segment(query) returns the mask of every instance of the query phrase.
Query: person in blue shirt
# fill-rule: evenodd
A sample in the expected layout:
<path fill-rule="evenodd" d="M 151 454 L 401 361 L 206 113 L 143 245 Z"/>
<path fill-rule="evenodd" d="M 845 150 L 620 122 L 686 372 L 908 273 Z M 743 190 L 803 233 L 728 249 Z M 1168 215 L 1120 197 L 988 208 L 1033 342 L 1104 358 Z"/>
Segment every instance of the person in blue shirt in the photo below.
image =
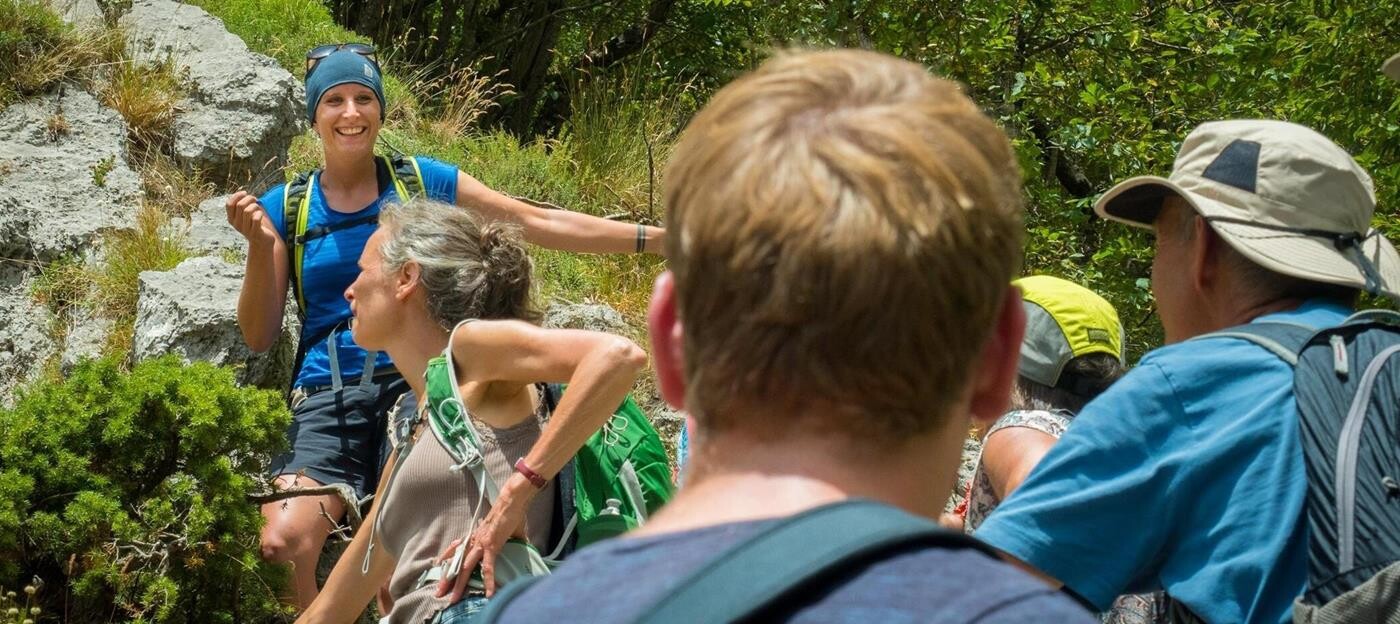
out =
<path fill-rule="evenodd" d="M 269 467 L 279 488 L 304 488 L 335 484 L 348 484 L 360 499 L 373 492 L 386 454 L 386 414 L 402 397 L 410 404 L 409 387 L 385 354 L 370 354 L 355 344 L 348 326 L 351 315 L 344 293 L 359 273 L 356 263 L 375 227 L 375 218 L 385 202 L 403 202 L 393 170 L 373 150 L 386 113 L 381 70 L 369 45 L 335 44 L 315 48 L 307 54 L 306 113 L 323 147 L 324 166 L 309 180 L 306 230 L 321 228 L 328 233 L 305 242 L 301 276 L 304 319 L 297 350 L 304 354 L 293 374 L 293 423 L 289 431 L 290 450 Z M 469 208 L 488 220 L 519 223 L 527 241 L 554 249 L 584 252 L 662 252 L 662 229 L 612 221 L 570 211 L 542 209 L 499 193 L 451 165 L 421 156 L 413 158 L 427 198 Z M 228 221 L 249 241 L 246 272 L 238 306 L 238 321 L 245 340 L 254 351 L 268 350 L 280 335 L 291 267 L 286 236 L 296 225 L 284 223 L 284 185 L 257 197 L 239 190 L 227 202 Z M 263 505 L 262 555 L 272 561 L 292 563 L 294 600 L 303 609 L 316 597 L 315 567 L 328 533 L 347 510 L 340 496 L 300 496 Z"/>
<path fill-rule="evenodd" d="M 1022 484 L 982 524 L 976 536 L 1101 610 L 1121 593 L 1166 589 L 1170 616 L 1214 622 L 1287 622 L 1308 581 L 1307 526 L 1302 512 L 1307 487 L 1290 366 L 1249 340 L 1207 334 L 1245 323 L 1276 320 L 1321 329 L 1345 320 L 1361 288 L 1395 298 L 1400 289 L 1400 258 L 1387 240 L 1369 227 L 1375 203 L 1371 179 L 1344 150 L 1311 129 L 1278 121 L 1226 121 L 1202 124 L 1185 139 L 1170 178 L 1143 176 L 1120 183 L 1095 204 L 1101 217 L 1155 230 L 1156 240 L 1151 284 L 1168 344 L 1146 355 L 1131 372 L 1084 408 L 1067 431 Z"/>

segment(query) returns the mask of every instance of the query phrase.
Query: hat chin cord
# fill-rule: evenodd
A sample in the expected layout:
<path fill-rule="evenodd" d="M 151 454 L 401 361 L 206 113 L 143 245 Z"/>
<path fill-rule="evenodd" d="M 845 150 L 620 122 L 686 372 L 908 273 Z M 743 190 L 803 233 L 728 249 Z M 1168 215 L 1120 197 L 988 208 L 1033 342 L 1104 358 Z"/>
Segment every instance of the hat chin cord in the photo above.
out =
<path fill-rule="evenodd" d="M 1218 222 L 1242 225 L 1276 231 L 1298 234 L 1330 240 L 1338 251 L 1348 253 L 1363 275 L 1365 281 L 1364 290 L 1373 295 L 1380 295 L 1381 280 L 1375 265 L 1363 252 L 1362 245 L 1366 240 L 1378 235 L 1379 231 L 1373 229 L 1365 235 L 1355 232 L 1336 232 L 1325 230 L 1291 227 L 1260 223 L 1248 220 L 1214 216 L 1202 218 L 1209 222 Z"/>

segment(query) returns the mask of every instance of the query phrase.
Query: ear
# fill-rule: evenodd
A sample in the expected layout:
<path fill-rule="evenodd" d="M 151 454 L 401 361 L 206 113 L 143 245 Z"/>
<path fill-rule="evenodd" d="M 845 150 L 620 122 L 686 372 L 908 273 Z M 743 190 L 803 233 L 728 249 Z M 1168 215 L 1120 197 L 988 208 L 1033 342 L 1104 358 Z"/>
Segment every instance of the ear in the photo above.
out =
<path fill-rule="evenodd" d="M 416 291 L 420 288 L 421 282 L 421 265 L 413 261 L 408 261 L 400 268 L 395 277 L 395 297 L 400 301 L 405 301 Z"/>
<path fill-rule="evenodd" d="M 1021 345 L 1024 335 L 1026 318 L 1020 291 L 1016 287 L 1008 285 L 992 332 L 982 350 L 972 382 L 969 410 L 974 420 L 981 423 L 990 423 L 1003 415 L 1010 405 L 1010 393 L 1017 377 Z"/>
<path fill-rule="evenodd" d="M 1214 287 L 1217 279 L 1217 272 L 1220 240 L 1204 218 L 1197 214 L 1193 216 L 1193 234 L 1190 251 L 1190 260 L 1191 282 L 1198 295 L 1205 295 Z"/>
<path fill-rule="evenodd" d="M 677 316 L 674 277 L 670 271 L 665 271 L 656 278 L 648 312 L 648 326 L 652 351 L 652 361 L 661 397 L 676 410 L 685 410 L 686 382 L 684 376 L 684 360 L 682 320 Z"/>

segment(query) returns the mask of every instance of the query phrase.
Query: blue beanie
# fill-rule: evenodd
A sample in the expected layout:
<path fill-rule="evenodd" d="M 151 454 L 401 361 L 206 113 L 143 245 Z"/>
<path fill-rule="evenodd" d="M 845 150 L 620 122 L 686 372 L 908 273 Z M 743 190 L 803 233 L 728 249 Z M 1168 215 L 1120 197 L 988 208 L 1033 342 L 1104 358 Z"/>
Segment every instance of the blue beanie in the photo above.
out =
<path fill-rule="evenodd" d="M 306 109 L 308 120 L 314 122 L 316 109 L 321 99 L 327 91 L 342 84 L 353 83 L 361 84 L 373 91 L 379 102 L 382 122 L 387 110 L 381 74 L 376 64 L 361 54 L 348 50 L 339 50 L 322 59 L 315 65 L 306 80 L 305 88 L 306 98 Z"/>

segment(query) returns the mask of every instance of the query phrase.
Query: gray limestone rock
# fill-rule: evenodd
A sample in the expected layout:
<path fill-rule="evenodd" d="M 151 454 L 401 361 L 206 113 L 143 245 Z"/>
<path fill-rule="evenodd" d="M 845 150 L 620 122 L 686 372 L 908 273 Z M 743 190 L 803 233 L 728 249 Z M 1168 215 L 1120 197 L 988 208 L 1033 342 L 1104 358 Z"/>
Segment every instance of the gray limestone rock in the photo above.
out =
<path fill-rule="evenodd" d="M 242 282 L 242 267 L 229 264 L 218 258 L 201 257 L 187 260 L 169 272 L 141 272 L 133 355 L 138 360 L 173 352 L 187 361 L 206 361 L 214 364 L 240 367 L 237 377 L 241 383 L 281 389 L 287 386 L 293 352 L 292 324 L 285 324 L 282 338 L 266 353 L 254 354 L 244 342 L 237 323 L 237 304 Z"/>
<path fill-rule="evenodd" d="M 68 373 L 81 361 L 101 356 L 107 340 L 114 328 L 114 321 L 86 308 L 73 311 L 68 315 L 60 365 L 63 372 Z"/>
<path fill-rule="evenodd" d="M 225 205 L 229 195 L 224 195 L 201 202 L 190 217 L 186 239 L 189 246 L 198 252 L 205 253 L 234 252 L 240 258 L 246 257 L 247 241 L 228 223 Z"/>
<path fill-rule="evenodd" d="M 64 20 L 79 27 L 90 26 L 101 26 L 104 20 L 104 16 L 100 4 L 95 0 L 56 0 L 53 6 L 57 9 Z"/>
<path fill-rule="evenodd" d="M 131 227 L 140 196 L 140 179 L 128 164 L 126 150 L 126 125 L 116 112 L 100 106 L 93 96 L 72 85 L 62 85 L 46 95 L 0 109 L 0 257 L 30 259 L 47 262 L 91 246 L 100 233 Z"/>
<path fill-rule="evenodd" d="M 249 51 L 243 41 L 226 30 L 222 22 L 199 8 L 170 0 L 137 0 L 120 21 L 127 33 L 129 47 L 136 60 L 151 62 L 169 60 L 187 72 L 192 95 L 182 101 L 173 128 L 173 150 L 182 165 L 199 167 L 217 181 L 227 176 L 237 182 L 274 175 L 285 163 L 289 142 L 304 129 L 304 94 L 300 83 L 269 57 Z"/>
<path fill-rule="evenodd" d="M 545 311 L 543 323 L 544 327 L 591 330 L 612 333 L 626 336 L 632 333 L 621 313 L 607 305 L 599 304 L 577 304 L 557 302 L 550 305 Z"/>
<path fill-rule="evenodd" d="M 33 276 L 32 272 L 10 265 L 0 264 L 0 406 L 13 403 L 15 389 L 33 379 L 40 373 L 42 364 L 54 353 L 56 348 L 50 335 L 50 328 L 53 318 L 47 309 L 35 302 L 31 294 Z"/>

